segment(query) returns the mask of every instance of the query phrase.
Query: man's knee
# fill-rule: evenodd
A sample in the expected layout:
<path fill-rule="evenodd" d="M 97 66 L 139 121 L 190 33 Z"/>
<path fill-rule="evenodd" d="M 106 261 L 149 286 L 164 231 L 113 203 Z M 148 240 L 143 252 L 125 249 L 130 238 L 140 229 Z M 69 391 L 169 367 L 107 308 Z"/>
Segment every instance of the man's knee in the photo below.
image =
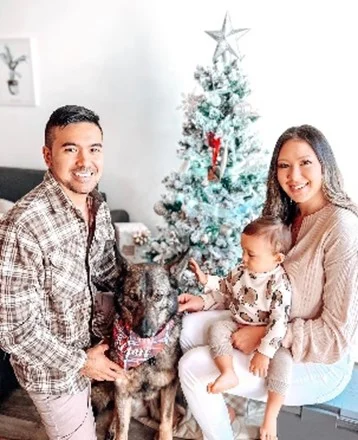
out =
<path fill-rule="evenodd" d="M 87 389 L 79 393 L 72 395 L 53 395 L 33 393 L 29 393 L 39 413 L 47 433 L 50 440 L 81 440 L 85 439 L 92 440 L 96 440 L 95 425 L 90 400 L 90 390 Z"/>

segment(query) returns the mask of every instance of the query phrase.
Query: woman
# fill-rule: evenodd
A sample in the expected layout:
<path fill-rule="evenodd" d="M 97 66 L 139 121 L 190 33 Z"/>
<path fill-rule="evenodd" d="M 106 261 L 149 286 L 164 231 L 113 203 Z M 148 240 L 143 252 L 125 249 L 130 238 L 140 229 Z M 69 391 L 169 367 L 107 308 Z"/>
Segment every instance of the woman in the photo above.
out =
<path fill-rule="evenodd" d="M 349 382 L 354 364 L 350 354 L 358 325 L 358 208 L 344 192 L 341 177 L 332 150 L 323 134 L 312 126 L 304 125 L 286 130 L 277 141 L 269 169 L 267 196 L 262 215 L 277 215 L 291 227 L 293 246 L 286 258 L 284 265 L 293 287 L 293 293 L 290 322 L 282 346 L 290 350 L 294 360 L 292 383 L 285 400 L 286 405 L 299 405 L 321 403 L 333 398 L 341 392 Z M 206 385 L 214 379 L 218 373 L 207 346 L 207 329 L 216 319 L 222 319 L 226 311 L 213 311 L 190 314 L 184 318 L 181 340 L 184 355 L 180 361 L 179 373 L 182 387 L 194 416 L 202 429 L 206 440 L 234 440 L 227 409 L 222 394 L 207 394 Z M 250 354 L 257 348 L 266 328 L 261 327 L 244 327 L 233 334 L 233 345 L 236 349 L 234 356 L 234 366 L 240 384 L 228 392 L 238 395 L 259 400 L 266 400 L 264 379 L 249 373 Z M 186 294 L 179 296 L 180 310 L 191 312 L 201 310 Z"/>

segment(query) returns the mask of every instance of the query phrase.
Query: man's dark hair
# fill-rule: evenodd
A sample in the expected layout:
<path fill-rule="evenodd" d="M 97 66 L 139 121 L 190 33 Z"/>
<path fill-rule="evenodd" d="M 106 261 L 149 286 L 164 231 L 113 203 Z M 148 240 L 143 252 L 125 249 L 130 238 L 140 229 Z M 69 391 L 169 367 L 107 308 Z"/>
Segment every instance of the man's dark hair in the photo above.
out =
<path fill-rule="evenodd" d="M 54 139 L 53 128 L 58 127 L 63 128 L 70 124 L 75 123 L 86 122 L 95 124 L 100 130 L 103 136 L 103 131 L 101 126 L 99 122 L 99 116 L 91 110 L 81 106 L 73 105 L 67 105 L 59 108 L 54 111 L 51 115 L 46 125 L 45 130 L 45 145 L 51 149 Z"/>

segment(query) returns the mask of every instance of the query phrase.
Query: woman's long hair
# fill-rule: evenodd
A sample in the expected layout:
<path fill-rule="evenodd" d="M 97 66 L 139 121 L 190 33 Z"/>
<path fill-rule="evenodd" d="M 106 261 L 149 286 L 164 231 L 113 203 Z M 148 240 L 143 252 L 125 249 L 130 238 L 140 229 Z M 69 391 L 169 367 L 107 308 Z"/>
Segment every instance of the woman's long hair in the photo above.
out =
<path fill-rule="evenodd" d="M 292 127 L 286 130 L 279 138 L 274 149 L 270 165 L 267 184 L 267 190 L 266 201 L 263 210 L 263 215 L 269 215 L 278 216 L 286 224 L 291 224 L 297 211 L 296 203 L 287 196 L 280 186 L 277 177 L 277 162 L 280 151 L 283 145 L 288 141 L 292 139 L 305 141 L 309 144 L 315 153 L 320 163 L 322 170 L 322 189 L 325 199 L 335 205 L 350 210 L 358 216 L 358 206 L 352 202 L 343 189 L 343 181 L 331 147 L 323 134 L 319 130 L 309 124 L 296 127 Z"/>

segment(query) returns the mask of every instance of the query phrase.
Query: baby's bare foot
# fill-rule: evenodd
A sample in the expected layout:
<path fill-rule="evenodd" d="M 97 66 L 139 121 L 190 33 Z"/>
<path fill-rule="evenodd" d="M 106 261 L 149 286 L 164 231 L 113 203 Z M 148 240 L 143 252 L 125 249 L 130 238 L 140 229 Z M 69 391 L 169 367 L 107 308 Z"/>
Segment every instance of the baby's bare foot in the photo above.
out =
<path fill-rule="evenodd" d="M 275 419 L 271 420 L 264 420 L 263 424 L 260 429 L 260 440 L 277 440 L 277 421 L 278 420 Z"/>
<path fill-rule="evenodd" d="M 207 387 L 207 389 L 208 393 L 220 393 L 224 392 L 229 389 L 233 388 L 238 385 L 239 381 L 234 371 L 230 371 L 232 372 L 226 372 L 220 375 L 213 383 L 209 383 Z"/>

